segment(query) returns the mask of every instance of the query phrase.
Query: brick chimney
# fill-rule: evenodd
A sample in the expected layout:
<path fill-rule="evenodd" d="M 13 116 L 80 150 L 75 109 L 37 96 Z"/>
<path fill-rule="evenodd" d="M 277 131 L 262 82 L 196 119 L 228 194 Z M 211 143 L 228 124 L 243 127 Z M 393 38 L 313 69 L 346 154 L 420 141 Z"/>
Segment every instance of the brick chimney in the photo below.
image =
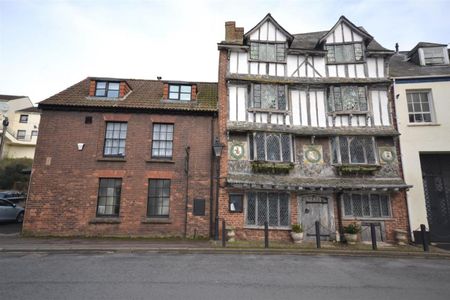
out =
<path fill-rule="evenodd" d="M 236 27 L 235 25 L 235 21 L 228 21 L 226 22 L 225 23 L 225 41 L 230 43 L 243 44 L 244 27 Z"/>

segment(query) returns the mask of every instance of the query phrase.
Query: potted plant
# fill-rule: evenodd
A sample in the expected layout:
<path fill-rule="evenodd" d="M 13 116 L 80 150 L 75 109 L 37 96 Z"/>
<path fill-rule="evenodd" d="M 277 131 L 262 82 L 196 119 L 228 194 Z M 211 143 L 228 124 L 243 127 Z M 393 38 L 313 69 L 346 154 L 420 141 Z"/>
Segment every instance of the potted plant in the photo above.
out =
<path fill-rule="evenodd" d="M 348 244 L 356 244 L 358 237 L 358 233 L 361 232 L 361 228 L 358 224 L 354 223 L 352 223 L 347 226 L 344 227 L 344 235 L 346 240 Z"/>
<path fill-rule="evenodd" d="M 295 244 L 296 243 L 301 243 L 301 242 L 303 239 L 303 229 L 301 225 L 299 224 L 293 224 L 292 227 L 291 232 L 291 236 Z"/>

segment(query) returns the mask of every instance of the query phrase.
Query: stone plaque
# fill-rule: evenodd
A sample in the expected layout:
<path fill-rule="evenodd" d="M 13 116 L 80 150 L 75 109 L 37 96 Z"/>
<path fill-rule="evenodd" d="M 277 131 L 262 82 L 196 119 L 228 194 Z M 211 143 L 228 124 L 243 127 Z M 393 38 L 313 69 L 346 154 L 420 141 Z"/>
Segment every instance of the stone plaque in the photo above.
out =
<path fill-rule="evenodd" d="M 304 145 L 303 147 L 304 159 L 304 163 L 309 164 L 323 163 L 323 155 L 322 146 L 320 145 Z"/>
<path fill-rule="evenodd" d="M 232 160 L 246 160 L 247 158 L 246 143 L 242 142 L 233 141 L 229 142 L 229 159 Z"/>
<path fill-rule="evenodd" d="M 396 152 L 395 147 L 379 147 L 379 151 L 380 163 L 389 164 L 395 161 L 396 159 Z"/>

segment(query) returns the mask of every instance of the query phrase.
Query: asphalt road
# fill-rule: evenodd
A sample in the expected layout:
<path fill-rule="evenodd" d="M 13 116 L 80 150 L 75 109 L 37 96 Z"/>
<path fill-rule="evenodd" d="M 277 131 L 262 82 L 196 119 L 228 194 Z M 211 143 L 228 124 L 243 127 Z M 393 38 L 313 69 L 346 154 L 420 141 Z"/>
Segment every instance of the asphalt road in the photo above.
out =
<path fill-rule="evenodd" d="M 0 234 L 17 234 L 21 232 L 22 225 L 21 223 L 13 222 L 0 222 Z"/>
<path fill-rule="evenodd" d="M 425 259 L 396 259 L 316 256 L 246 255 L 164 254 L 139 254 L 135 253 L 111 254 L 0 254 L 0 268 L 2 276 L 0 283 L 0 299 L 259 299 L 428 299 L 449 299 L 450 291 L 450 261 Z"/>

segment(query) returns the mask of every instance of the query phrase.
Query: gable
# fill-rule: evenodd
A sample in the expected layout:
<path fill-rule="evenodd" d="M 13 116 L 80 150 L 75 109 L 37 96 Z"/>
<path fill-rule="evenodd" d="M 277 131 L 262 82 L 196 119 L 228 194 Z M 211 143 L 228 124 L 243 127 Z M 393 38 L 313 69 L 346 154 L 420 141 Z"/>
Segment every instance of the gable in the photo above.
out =
<path fill-rule="evenodd" d="M 243 36 L 248 40 L 257 41 L 285 42 L 288 41 L 289 43 L 293 40 L 293 36 L 278 24 L 272 16 L 269 14 L 253 28 Z"/>
<path fill-rule="evenodd" d="M 373 38 L 372 36 L 360 28 L 356 26 L 343 16 L 341 16 L 337 23 L 333 26 L 331 30 L 326 33 L 319 41 L 319 43 L 325 43 L 330 44 L 335 43 L 354 42 L 358 42 L 365 41 L 367 45 Z"/>

